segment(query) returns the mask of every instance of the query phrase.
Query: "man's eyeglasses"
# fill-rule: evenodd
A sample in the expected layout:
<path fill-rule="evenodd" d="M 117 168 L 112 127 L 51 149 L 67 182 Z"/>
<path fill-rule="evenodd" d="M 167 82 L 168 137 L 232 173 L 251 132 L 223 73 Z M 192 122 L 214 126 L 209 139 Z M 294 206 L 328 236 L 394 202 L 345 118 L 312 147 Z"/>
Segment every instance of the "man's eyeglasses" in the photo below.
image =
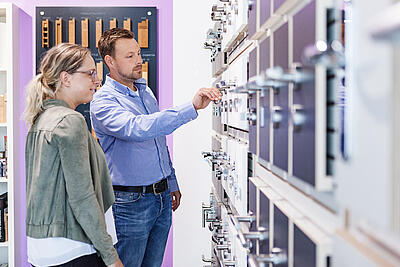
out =
<path fill-rule="evenodd" d="M 92 82 L 96 82 L 96 78 L 97 80 L 99 79 L 97 75 L 97 71 L 95 70 L 91 70 L 87 71 L 75 71 L 75 73 L 81 73 L 88 74 L 91 78 Z"/>

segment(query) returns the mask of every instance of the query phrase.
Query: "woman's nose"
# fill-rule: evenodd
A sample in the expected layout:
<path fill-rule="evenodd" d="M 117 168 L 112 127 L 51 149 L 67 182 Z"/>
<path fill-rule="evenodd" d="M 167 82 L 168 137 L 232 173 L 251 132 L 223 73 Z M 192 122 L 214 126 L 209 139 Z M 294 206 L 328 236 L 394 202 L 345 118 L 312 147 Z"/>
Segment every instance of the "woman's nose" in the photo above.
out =
<path fill-rule="evenodd" d="M 101 80 L 98 76 L 97 74 L 95 77 L 95 81 L 94 79 L 93 83 L 98 86 L 99 85 L 101 85 Z"/>

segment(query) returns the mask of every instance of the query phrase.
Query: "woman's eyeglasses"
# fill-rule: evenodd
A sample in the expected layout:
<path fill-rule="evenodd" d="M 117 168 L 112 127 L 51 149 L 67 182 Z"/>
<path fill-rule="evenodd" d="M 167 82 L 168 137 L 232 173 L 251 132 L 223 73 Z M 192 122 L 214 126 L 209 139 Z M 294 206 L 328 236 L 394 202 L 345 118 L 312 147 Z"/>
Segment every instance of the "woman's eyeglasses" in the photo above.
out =
<path fill-rule="evenodd" d="M 97 71 L 95 70 L 91 70 L 87 71 L 75 71 L 75 73 L 81 73 L 88 74 L 91 78 L 92 82 L 96 82 L 96 78 L 98 81 L 99 79 L 97 75 Z"/>

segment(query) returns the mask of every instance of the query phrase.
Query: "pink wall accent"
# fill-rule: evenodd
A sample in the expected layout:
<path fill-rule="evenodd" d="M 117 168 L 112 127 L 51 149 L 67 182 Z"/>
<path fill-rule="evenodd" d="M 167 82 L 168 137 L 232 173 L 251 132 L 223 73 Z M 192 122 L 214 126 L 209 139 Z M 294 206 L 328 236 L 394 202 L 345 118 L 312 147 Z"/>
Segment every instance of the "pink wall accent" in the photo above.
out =
<path fill-rule="evenodd" d="M 21 29 L 19 33 L 19 53 L 18 57 L 19 65 L 19 74 L 20 79 L 18 87 L 20 88 L 19 92 L 14 92 L 14 97 L 19 98 L 14 100 L 14 112 L 18 117 L 23 112 L 25 105 L 25 92 L 24 88 L 31 79 L 35 70 L 32 69 L 33 63 L 33 58 L 31 46 L 26 44 L 33 44 L 33 33 L 29 30 L 32 26 L 32 17 L 20 9 L 19 12 L 19 29 Z M 14 192 L 15 210 L 14 224 L 15 228 L 15 266 L 26 266 L 26 236 L 25 232 L 26 202 L 25 194 L 26 190 L 24 159 L 17 160 L 22 165 L 18 166 L 15 166 Z M 27 129 L 25 122 L 21 119 L 19 122 L 14 124 L 14 128 L 15 138 L 18 134 L 18 141 L 14 140 L 14 146 L 15 150 L 18 150 L 18 155 L 24 157 L 25 151 L 25 140 Z"/>
<path fill-rule="evenodd" d="M 158 10 L 158 90 L 160 109 L 164 109 L 173 106 L 173 27 L 173 0 L 165 0 L 161 1 L 153 0 L 115 0 L 111 1 L 107 0 L 70 0 L 66 1 L 42 0 L 0 0 L 0 2 L 11 2 L 21 8 L 20 15 L 20 26 L 24 26 L 19 34 L 20 38 L 20 69 L 21 73 L 20 84 L 20 92 L 23 92 L 26 85 L 32 77 L 35 69 L 34 62 L 34 41 L 35 7 L 38 6 L 155 6 Z M 31 265 L 27 265 L 25 225 L 25 177 L 21 177 L 15 189 L 16 200 L 15 243 L 15 255 L 16 259 L 15 266 L 22 267 Z M 173 248 L 172 237 L 173 227 L 171 229 L 162 267 L 173 267 Z M 172 156 L 173 154 L 173 143 L 172 134 L 166 138 Z M 24 157 L 19 160 L 21 164 L 21 173 L 24 173 Z M 21 115 L 23 110 L 23 105 L 20 109 Z M 19 141 L 24 144 L 24 138 Z M 23 149 L 24 145 L 20 148 Z"/>

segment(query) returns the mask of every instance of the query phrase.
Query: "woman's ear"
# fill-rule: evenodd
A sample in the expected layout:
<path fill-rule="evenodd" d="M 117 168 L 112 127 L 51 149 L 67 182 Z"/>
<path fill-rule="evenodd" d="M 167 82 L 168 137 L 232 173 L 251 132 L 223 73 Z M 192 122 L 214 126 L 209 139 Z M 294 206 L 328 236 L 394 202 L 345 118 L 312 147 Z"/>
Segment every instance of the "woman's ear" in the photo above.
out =
<path fill-rule="evenodd" d="M 65 86 L 65 87 L 69 87 L 71 84 L 71 80 L 70 82 L 71 76 L 68 72 L 64 71 L 63 70 L 60 74 L 60 78 L 61 84 Z"/>

